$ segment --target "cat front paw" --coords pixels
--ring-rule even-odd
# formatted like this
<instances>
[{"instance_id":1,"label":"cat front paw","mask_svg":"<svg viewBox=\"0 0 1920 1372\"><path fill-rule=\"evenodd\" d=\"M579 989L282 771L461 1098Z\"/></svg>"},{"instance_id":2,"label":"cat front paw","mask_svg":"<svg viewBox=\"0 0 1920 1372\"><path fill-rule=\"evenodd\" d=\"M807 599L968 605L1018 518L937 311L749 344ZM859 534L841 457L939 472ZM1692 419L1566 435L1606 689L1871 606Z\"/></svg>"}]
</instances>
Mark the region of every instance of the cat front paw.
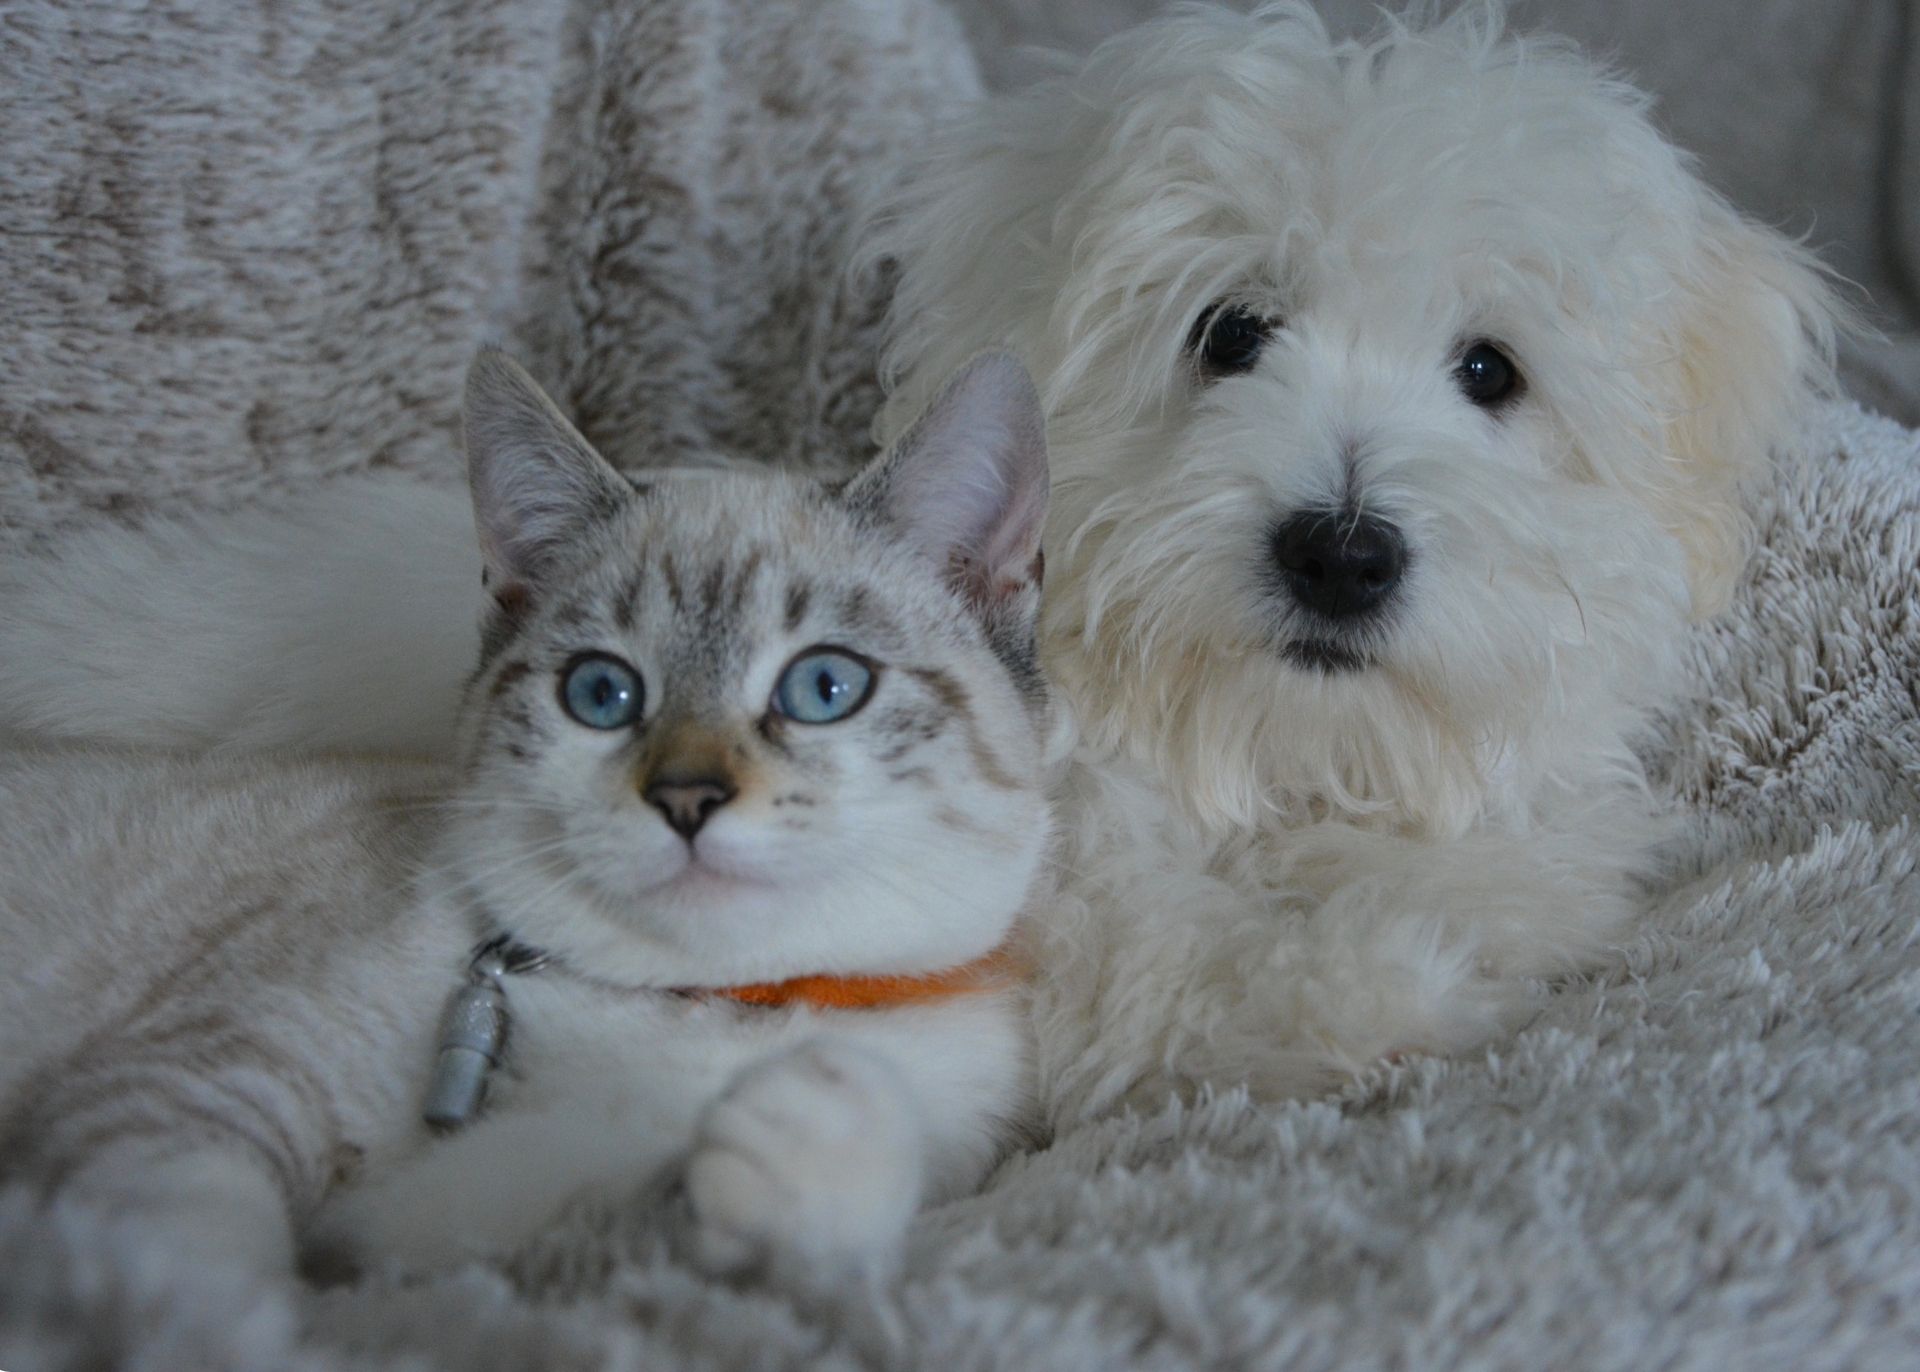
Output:
<instances>
[{"instance_id":1,"label":"cat front paw","mask_svg":"<svg viewBox=\"0 0 1920 1372\"><path fill-rule=\"evenodd\" d=\"M754 1272L805 1284L888 1271L895 1263L922 1190L922 1140L910 1093L890 1063L862 1049L833 1041L816 1041L750 1067L708 1108L697 1129L685 1183L693 1217L692 1255L707 1271L727 1275Z\"/></svg>"}]
</instances>

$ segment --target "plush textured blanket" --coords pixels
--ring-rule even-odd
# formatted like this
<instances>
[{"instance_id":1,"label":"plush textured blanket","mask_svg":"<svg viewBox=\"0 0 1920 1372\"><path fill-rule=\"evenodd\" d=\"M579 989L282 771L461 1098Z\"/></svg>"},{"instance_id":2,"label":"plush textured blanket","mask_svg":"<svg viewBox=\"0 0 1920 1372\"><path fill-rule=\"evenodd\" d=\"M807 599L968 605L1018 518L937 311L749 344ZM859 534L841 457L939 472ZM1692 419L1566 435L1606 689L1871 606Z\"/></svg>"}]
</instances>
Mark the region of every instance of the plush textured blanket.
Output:
<instances>
[{"instance_id":1,"label":"plush textured blanket","mask_svg":"<svg viewBox=\"0 0 1920 1372\"><path fill-rule=\"evenodd\" d=\"M377 467L458 478L454 433L461 378L479 342L505 340L609 457L624 464L694 460L713 448L811 464L866 453L880 289L844 281L855 195L869 169L901 160L941 111L978 88L965 42L932 0L287 0L178 0L142 7L18 0L0 16L0 358L0 549L91 518L240 501L272 488Z\"/></svg>"},{"instance_id":2,"label":"plush textured blanket","mask_svg":"<svg viewBox=\"0 0 1920 1372\"><path fill-rule=\"evenodd\" d=\"M983 1195L925 1216L899 1284L818 1304L712 1283L675 1264L638 1212L579 1214L504 1268L314 1292L233 1291L197 1278L190 1256L143 1266L78 1210L44 1216L0 1195L0 1366L193 1368L1171 1368L1908 1367L1920 1338L1920 837L1920 435L1841 404L1814 417L1805 457L1769 498L1754 572L1729 615L1697 637L1695 687L1655 745L1656 770L1685 815L1684 836L1643 928L1612 970L1559 990L1536 1021L1486 1055L1381 1067L1324 1103L1255 1109L1235 1095L1082 1128L1003 1166ZM49 543L89 520L248 499L269 488L382 465L453 476L452 409L470 348L484 335L508 336L611 454L636 463L726 446L781 460L831 463L860 448L874 396L869 362L877 287L842 278L849 206L863 170L903 151L974 80L943 16L910 0L446 0L415 6L173 3L136 10L23 1L0 16L0 548Z\"/></svg>"}]
</instances>

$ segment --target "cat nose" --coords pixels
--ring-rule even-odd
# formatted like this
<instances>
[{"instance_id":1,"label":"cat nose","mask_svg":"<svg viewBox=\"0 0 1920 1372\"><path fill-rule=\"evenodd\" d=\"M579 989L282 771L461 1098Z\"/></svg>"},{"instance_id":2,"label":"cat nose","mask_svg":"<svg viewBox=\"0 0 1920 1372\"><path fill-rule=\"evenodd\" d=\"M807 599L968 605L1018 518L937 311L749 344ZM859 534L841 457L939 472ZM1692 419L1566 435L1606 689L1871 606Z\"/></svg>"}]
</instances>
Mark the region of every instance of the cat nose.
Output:
<instances>
[{"instance_id":1,"label":"cat nose","mask_svg":"<svg viewBox=\"0 0 1920 1372\"><path fill-rule=\"evenodd\" d=\"M642 790L643 798L660 811L670 826L690 842L713 813L737 796L737 788L730 779L722 776L689 776L668 774L654 776Z\"/></svg>"},{"instance_id":2,"label":"cat nose","mask_svg":"<svg viewBox=\"0 0 1920 1372\"><path fill-rule=\"evenodd\" d=\"M1322 510L1297 513L1280 524L1272 534L1271 550L1285 588L1301 606L1331 618L1357 617L1378 608L1399 584L1406 562L1405 540L1395 525L1371 515Z\"/></svg>"}]
</instances>

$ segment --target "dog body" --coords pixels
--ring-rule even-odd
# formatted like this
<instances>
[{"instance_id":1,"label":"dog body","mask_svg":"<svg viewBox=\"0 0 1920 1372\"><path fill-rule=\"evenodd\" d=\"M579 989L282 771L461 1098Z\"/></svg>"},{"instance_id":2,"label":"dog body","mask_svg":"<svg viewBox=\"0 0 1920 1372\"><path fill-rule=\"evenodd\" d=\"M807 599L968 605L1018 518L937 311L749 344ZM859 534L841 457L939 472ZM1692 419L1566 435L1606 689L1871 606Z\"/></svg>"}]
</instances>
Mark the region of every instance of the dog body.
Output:
<instances>
[{"instance_id":1,"label":"dog body","mask_svg":"<svg viewBox=\"0 0 1920 1372\"><path fill-rule=\"evenodd\" d=\"M1191 8L1111 41L1079 67L989 105L952 136L875 231L873 251L901 264L888 366L896 385L883 432L915 413L934 381L975 348L1006 343L1024 354L1047 399L1054 471L1045 656L1082 729L1066 789L1068 899L1044 931L1039 1040L1055 1114L1070 1117L1215 1081L1278 1097L1311 1092L1389 1053L1463 1051L1517 1021L1547 978L1589 967L1627 929L1660 832L1634 738L1673 684L1688 622L1725 601L1747 552L1743 492L1790 443L1799 405L1825 378L1838 306L1811 257L1727 207L1652 126L1644 98L1560 43L1511 38L1486 8L1357 44L1334 43L1307 5L1283 2L1250 15Z\"/></svg>"}]
</instances>

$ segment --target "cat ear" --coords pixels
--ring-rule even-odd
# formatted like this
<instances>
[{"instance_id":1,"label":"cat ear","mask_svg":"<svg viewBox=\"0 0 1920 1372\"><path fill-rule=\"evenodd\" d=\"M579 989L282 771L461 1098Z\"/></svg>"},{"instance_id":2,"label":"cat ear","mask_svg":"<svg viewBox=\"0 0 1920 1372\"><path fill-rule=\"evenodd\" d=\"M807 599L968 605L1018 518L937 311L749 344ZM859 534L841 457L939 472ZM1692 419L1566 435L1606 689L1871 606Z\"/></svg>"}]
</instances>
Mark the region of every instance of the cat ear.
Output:
<instances>
[{"instance_id":1,"label":"cat ear","mask_svg":"<svg viewBox=\"0 0 1920 1372\"><path fill-rule=\"evenodd\" d=\"M972 359L945 383L928 408L888 451L848 484L847 499L877 512L948 573L952 582L978 606L990 608L1039 585L1042 573L1041 541L1049 493L1044 417L1039 396L1024 366L1009 352L987 352Z\"/></svg>"},{"instance_id":2,"label":"cat ear","mask_svg":"<svg viewBox=\"0 0 1920 1372\"><path fill-rule=\"evenodd\" d=\"M502 602L522 599L588 529L617 512L635 490L591 446L520 366L497 348L483 348L468 372L465 390L464 433L471 490L488 588Z\"/></svg>"}]
</instances>

